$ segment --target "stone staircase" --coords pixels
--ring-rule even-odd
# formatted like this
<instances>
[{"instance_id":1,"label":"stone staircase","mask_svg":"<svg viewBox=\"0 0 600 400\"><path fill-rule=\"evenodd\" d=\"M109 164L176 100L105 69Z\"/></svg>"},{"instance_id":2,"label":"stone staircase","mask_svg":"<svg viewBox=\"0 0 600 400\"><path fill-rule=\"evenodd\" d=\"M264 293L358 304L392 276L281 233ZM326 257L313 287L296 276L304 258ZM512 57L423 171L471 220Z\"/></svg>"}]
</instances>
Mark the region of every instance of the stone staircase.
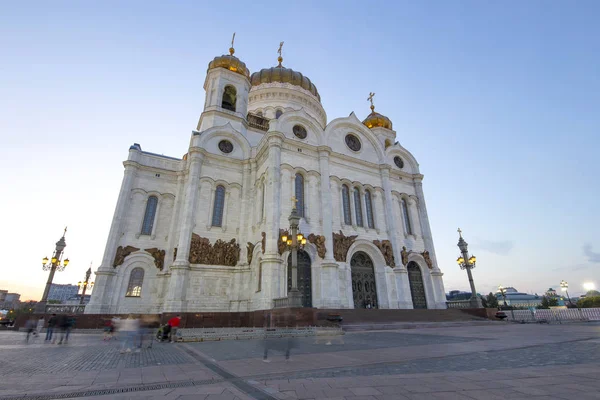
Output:
<instances>
[{"instance_id":1,"label":"stone staircase","mask_svg":"<svg viewBox=\"0 0 600 400\"><path fill-rule=\"evenodd\" d=\"M404 329L411 329L429 327L440 327L473 325L496 323L488 319L471 315L458 309L407 310L377 309L356 309L352 310L344 309L339 310L319 310L318 319L326 319L330 314L339 315L343 318L341 325L344 331L377 330Z\"/></svg>"}]
</instances>

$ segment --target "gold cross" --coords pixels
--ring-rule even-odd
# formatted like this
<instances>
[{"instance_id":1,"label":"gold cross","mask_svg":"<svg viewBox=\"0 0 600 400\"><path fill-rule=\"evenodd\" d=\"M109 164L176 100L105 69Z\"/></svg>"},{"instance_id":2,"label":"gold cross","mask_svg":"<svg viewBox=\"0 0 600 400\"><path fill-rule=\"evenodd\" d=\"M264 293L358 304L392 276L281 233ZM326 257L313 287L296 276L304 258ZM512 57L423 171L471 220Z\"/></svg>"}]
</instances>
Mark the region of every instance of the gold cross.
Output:
<instances>
[{"instance_id":1,"label":"gold cross","mask_svg":"<svg viewBox=\"0 0 600 400\"><path fill-rule=\"evenodd\" d=\"M293 206L296 207L296 205L299 200L294 196L292 196L291 199L293 203Z\"/></svg>"},{"instance_id":2,"label":"gold cross","mask_svg":"<svg viewBox=\"0 0 600 400\"><path fill-rule=\"evenodd\" d=\"M373 99L373 98L375 94L376 93L370 92L370 94L367 100L370 101L371 105L371 107L370 105L372 111L374 110Z\"/></svg>"},{"instance_id":3,"label":"gold cross","mask_svg":"<svg viewBox=\"0 0 600 400\"><path fill-rule=\"evenodd\" d=\"M282 51L282 47L284 43L285 42L281 41L279 46L278 51L279 56L281 57Z\"/></svg>"},{"instance_id":4,"label":"gold cross","mask_svg":"<svg viewBox=\"0 0 600 400\"><path fill-rule=\"evenodd\" d=\"M234 42L236 33L234 31L231 43L231 47L233 48L234 46Z\"/></svg>"}]
</instances>

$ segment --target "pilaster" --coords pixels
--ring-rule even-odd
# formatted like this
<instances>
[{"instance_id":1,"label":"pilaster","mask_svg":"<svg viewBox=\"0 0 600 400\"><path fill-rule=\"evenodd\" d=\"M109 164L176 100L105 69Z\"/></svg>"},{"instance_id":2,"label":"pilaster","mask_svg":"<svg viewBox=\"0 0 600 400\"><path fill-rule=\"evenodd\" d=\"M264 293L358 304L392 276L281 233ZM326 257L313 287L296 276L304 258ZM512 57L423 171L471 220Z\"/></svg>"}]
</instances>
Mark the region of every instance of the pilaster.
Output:
<instances>
[{"instance_id":1,"label":"pilaster","mask_svg":"<svg viewBox=\"0 0 600 400\"><path fill-rule=\"evenodd\" d=\"M397 291L398 293L398 307L401 309L413 309L413 305L412 300L409 281L408 272L406 268L402 266L398 266L393 269L395 277Z\"/></svg>"}]
</instances>

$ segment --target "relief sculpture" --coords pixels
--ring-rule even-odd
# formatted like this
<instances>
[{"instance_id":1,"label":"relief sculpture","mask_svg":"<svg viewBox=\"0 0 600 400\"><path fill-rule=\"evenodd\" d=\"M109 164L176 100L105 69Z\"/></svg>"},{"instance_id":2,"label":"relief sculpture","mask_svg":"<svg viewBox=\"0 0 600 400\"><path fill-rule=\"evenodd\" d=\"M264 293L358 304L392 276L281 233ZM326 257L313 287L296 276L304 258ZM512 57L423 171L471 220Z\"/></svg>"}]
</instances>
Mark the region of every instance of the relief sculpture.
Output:
<instances>
[{"instance_id":1,"label":"relief sculpture","mask_svg":"<svg viewBox=\"0 0 600 400\"><path fill-rule=\"evenodd\" d=\"M280 229L279 232L278 247L278 251L279 255L282 255L283 253L287 248L287 243L283 242L282 240L282 236L286 235L289 239L290 236L288 231L283 229Z\"/></svg>"},{"instance_id":2,"label":"relief sculpture","mask_svg":"<svg viewBox=\"0 0 600 400\"><path fill-rule=\"evenodd\" d=\"M253 257L253 253L255 246L253 243L249 242L247 242L247 260L248 264L251 264L252 262Z\"/></svg>"},{"instance_id":3,"label":"relief sculpture","mask_svg":"<svg viewBox=\"0 0 600 400\"><path fill-rule=\"evenodd\" d=\"M261 233L262 238L261 241L262 252L264 255L266 248L266 233L264 232Z\"/></svg>"},{"instance_id":4,"label":"relief sculpture","mask_svg":"<svg viewBox=\"0 0 600 400\"><path fill-rule=\"evenodd\" d=\"M239 260L240 246L237 244L235 239L232 239L228 242L218 239L212 246L208 238L201 237L193 232L192 237L189 259L189 262L193 264L220 265L231 266L235 266Z\"/></svg>"},{"instance_id":5,"label":"relief sculpture","mask_svg":"<svg viewBox=\"0 0 600 400\"><path fill-rule=\"evenodd\" d=\"M345 236L341 230L339 233L333 233L333 245L334 257L336 261L345 262L348 251L350 247L356 239L358 235L349 236Z\"/></svg>"},{"instance_id":6,"label":"relief sculpture","mask_svg":"<svg viewBox=\"0 0 600 400\"><path fill-rule=\"evenodd\" d=\"M426 250L421 253L429 269L432 269L433 267L433 263L428 251Z\"/></svg>"},{"instance_id":7,"label":"relief sculpture","mask_svg":"<svg viewBox=\"0 0 600 400\"><path fill-rule=\"evenodd\" d=\"M316 235L311 233L308 237L308 241L316 246L318 255L323 259L325 258L326 252L326 248L325 244L326 240L324 236L322 235Z\"/></svg>"},{"instance_id":8,"label":"relief sculpture","mask_svg":"<svg viewBox=\"0 0 600 400\"><path fill-rule=\"evenodd\" d=\"M395 264L395 260L394 258L392 245L390 241L388 240L378 241L380 240L374 240L373 242L375 246L377 246L382 254L385 260L387 266L394 268Z\"/></svg>"},{"instance_id":9,"label":"relief sculpture","mask_svg":"<svg viewBox=\"0 0 600 400\"><path fill-rule=\"evenodd\" d=\"M147 252L154 258L154 260L155 266L161 271L163 270L164 266L165 250L160 250L156 248L152 248L148 249L143 250Z\"/></svg>"},{"instance_id":10,"label":"relief sculpture","mask_svg":"<svg viewBox=\"0 0 600 400\"><path fill-rule=\"evenodd\" d=\"M113 267L116 268L117 266L122 265L126 257L132 253L137 251L141 249L137 248L136 248L132 246L127 246L124 248L121 246L119 246L116 251L115 258L114 257Z\"/></svg>"},{"instance_id":11,"label":"relief sculpture","mask_svg":"<svg viewBox=\"0 0 600 400\"><path fill-rule=\"evenodd\" d=\"M407 251L405 246L404 245L401 252L402 264L404 266L406 266L408 263L408 256L409 252Z\"/></svg>"}]
</instances>

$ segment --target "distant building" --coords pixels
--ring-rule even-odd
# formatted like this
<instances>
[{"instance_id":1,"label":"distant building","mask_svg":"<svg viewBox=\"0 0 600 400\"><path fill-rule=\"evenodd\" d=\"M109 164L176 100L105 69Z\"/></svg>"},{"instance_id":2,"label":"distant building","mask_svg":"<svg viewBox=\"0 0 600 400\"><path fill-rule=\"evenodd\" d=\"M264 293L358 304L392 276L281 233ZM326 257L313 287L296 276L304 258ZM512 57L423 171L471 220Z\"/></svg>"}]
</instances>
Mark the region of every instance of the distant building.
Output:
<instances>
[{"instance_id":1,"label":"distant building","mask_svg":"<svg viewBox=\"0 0 600 400\"><path fill-rule=\"evenodd\" d=\"M534 307L540 305L542 301L542 297L535 294L534 295L520 292L513 287L505 287L505 293L506 301L507 305L511 305L517 307ZM499 290L496 294L499 304L503 304L504 300L502 293Z\"/></svg>"},{"instance_id":2,"label":"distant building","mask_svg":"<svg viewBox=\"0 0 600 400\"><path fill-rule=\"evenodd\" d=\"M6 298L7 293L8 295L8 290L0 290L0 303L4 303Z\"/></svg>"},{"instance_id":3,"label":"distant building","mask_svg":"<svg viewBox=\"0 0 600 400\"><path fill-rule=\"evenodd\" d=\"M451 290L446 296L447 301L451 301L468 300L471 298L472 293L470 292L455 290Z\"/></svg>"},{"instance_id":4,"label":"distant building","mask_svg":"<svg viewBox=\"0 0 600 400\"><path fill-rule=\"evenodd\" d=\"M59 301L63 303L68 299L78 295L79 289L78 285L66 284L52 284L49 291L48 300L52 300Z\"/></svg>"},{"instance_id":5,"label":"distant building","mask_svg":"<svg viewBox=\"0 0 600 400\"><path fill-rule=\"evenodd\" d=\"M76 305L80 304L81 299L81 295L80 294L76 294L78 295L71 297L62 303L69 305ZM91 295L86 294L84 298L84 302L83 303L84 305L88 303L90 301Z\"/></svg>"},{"instance_id":6,"label":"distant building","mask_svg":"<svg viewBox=\"0 0 600 400\"><path fill-rule=\"evenodd\" d=\"M7 309L15 309L19 307L20 303L20 297L21 295L17 293L7 293L4 300L2 308Z\"/></svg>"}]
</instances>

